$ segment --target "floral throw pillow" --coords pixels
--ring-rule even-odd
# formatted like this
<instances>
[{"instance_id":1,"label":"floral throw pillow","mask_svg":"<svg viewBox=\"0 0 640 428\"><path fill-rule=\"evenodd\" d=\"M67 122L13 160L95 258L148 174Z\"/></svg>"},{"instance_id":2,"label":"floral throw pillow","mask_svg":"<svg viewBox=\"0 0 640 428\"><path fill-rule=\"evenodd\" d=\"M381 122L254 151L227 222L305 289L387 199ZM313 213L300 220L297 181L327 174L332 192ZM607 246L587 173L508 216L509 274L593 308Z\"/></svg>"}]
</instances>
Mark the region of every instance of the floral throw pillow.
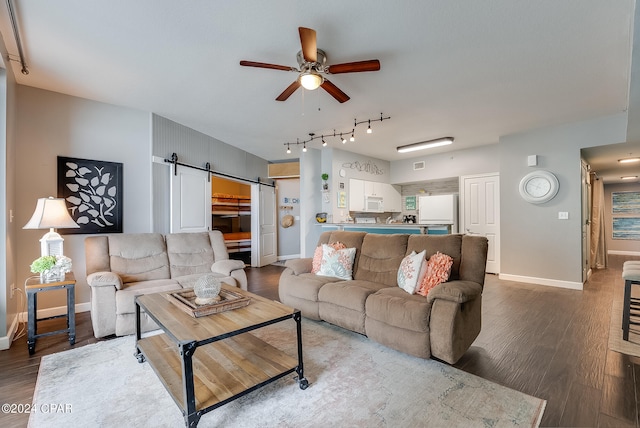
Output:
<instances>
[{"instance_id":1,"label":"floral throw pillow","mask_svg":"<svg viewBox=\"0 0 640 428\"><path fill-rule=\"evenodd\" d=\"M352 280L353 267L356 249L354 248L335 249L329 245L323 244L322 249L322 259L320 269L317 273L317 275L333 277L345 280Z\"/></svg>"},{"instance_id":2,"label":"floral throw pillow","mask_svg":"<svg viewBox=\"0 0 640 428\"><path fill-rule=\"evenodd\" d=\"M311 273L317 274L319 272L322 259L322 244L315 249L313 258L312 263L312 269ZM342 249L346 248L345 244L340 242L336 242L329 245L335 249Z\"/></svg>"},{"instance_id":3,"label":"floral throw pillow","mask_svg":"<svg viewBox=\"0 0 640 428\"><path fill-rule=\"evenodd\" d=\"M425 274L426 268L425 255L427 250L423 250L419 254L414 251L403 259L398 270L397 279L398 286L408 293L410 294L414 294L421 278Z\"/></svg>"},{"instance_id":4,"label":"floral throw pillow","mask_svg":"<svg viewBox=\"0 0 640 428\"><path fill-rule=\"evenodd\" d=\"M427 268L426 273L416 292L421 295L426 296L432 288L439 284L447 281L449 277L453 263L453 258L445 254L438 252L430 257L426 264L427 264Z\"/></svg>"}]
</instances>

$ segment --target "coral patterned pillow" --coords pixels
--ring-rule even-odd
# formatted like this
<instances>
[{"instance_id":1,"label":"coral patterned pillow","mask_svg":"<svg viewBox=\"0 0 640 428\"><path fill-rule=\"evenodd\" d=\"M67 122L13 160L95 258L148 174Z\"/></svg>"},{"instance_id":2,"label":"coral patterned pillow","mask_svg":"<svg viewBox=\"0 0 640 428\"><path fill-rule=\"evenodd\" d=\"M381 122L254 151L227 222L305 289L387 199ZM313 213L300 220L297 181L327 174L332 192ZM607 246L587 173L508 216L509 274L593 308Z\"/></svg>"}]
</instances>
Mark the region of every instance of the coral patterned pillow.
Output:
<instances>
[{"instance_id":1,"label":"coral patterned pillow","mask_svg":"<svg viewBox=\"0 0 640 428\"><path fill-rule=\"evenodd\" d=\"M312 269L311 273L317 274L319 272L322 259L322 244L315 249L313 258L312 263ZM345 249L346 245L340 242L336 242L329 245L335 249Z\"/></svg>"},{"instance_id":2,"label":"coral patterned pillow","mask_svg":"<svg viewBox=\"0 0 640 428\"><path fill-rule=\"evenodd\" d=\"M403 259L398 270L397 279L398 286L410 294L414 294L421 278L425 274L426 268L425 255L427 250L423 250L422 252L416 254L414 251Z\"/></svg>"},{"instance_id":3,"label":"coral patterned pillow","mask_svg":"<svg viewBox=\"0 0 640 428\"><path fill-rule=\"evenodd\" d=\"M334 249L332 246L324 244L322 247L322 259L320 269L317 274L317 275L334 277L345 280L352 280L353 268L356 248Z\"/></svg>"},{"instance_id":4,"label":"coral patterned pillow","mask_svg":"<svg viewBox=\"0 0 640 428\"><path fill-rule=\"evenodd\" d=\"M432 288L439 284L447 281L449 277L453 263L453 258L447 255L439 252L430 257L426 264L427 264L427 271L416 292L418 294L426 296Z\"/></svg>"}]
</instances>

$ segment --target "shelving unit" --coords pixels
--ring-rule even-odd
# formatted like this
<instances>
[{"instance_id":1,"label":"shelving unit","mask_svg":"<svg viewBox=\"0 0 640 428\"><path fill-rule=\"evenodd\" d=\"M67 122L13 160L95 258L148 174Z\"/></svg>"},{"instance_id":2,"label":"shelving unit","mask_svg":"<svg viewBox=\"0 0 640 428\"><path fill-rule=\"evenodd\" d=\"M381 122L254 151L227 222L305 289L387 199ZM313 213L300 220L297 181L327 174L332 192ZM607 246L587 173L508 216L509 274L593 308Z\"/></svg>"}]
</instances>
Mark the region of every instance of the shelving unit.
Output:
<instances>
[{"instance_id":1,"label":"shelving unit","mask_svg":"<svg viewBox=\"0 0 640 428\"><path fill-rule=\"evenodd\" d=\"M212 228L223 233L228 252L232 258L236 258L244 260L246 258L250 259L251 247L251 200L250 196L238 195L222 193L212 193Z\"/></svg>"}]
</instances>

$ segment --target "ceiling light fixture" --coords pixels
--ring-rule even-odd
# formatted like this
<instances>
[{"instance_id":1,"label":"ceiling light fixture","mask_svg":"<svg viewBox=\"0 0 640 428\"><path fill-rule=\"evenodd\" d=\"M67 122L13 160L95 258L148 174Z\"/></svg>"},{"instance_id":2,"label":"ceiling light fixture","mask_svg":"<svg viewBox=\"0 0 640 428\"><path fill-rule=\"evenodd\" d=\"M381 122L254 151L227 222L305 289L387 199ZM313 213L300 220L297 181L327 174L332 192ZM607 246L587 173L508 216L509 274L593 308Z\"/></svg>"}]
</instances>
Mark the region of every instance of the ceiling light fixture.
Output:
<instances>
[{"instance_id":1,"label":"ceiling light fixture","mask_svg":"<svg viewBox=\"0 0 640 428\"><path fill-rule=\"evenodd\" d=\"M323 78L319 75L311 72L307 72L300 75L300 83L305 89L310 90L314 90L318 88L323 82Z\"/></svg>"},{"instance_id":2,"label":"ceiling light fixture","mask_svg":"<svg viewBox=\"0 0 640 428\"><path fill-rule=\"evenodd\" d=\"M442 146L449 145L454 141L454 137L445 137L426 141L397 147L397 151L400 153L404 153L416 151L431 148Z\"/></svg>"},{"instance_id":3,"label":"ceiling light fixture","mask_svg":"<svg viewBox=\"0 0 640 428\"><path fill-rule=\"evenodd\" d=\"M640 162L640 157L630 157L628 158L619 159L618 161L620 163L631 163Z\"/></svg>"},{"instance_id":4,"label":"ceiling light fixture","mask_svg":"<svg viewBox=\"0 0 640 428\"><path fill-rule=\"evenodd\" d=\"M349 139L351 142L355 141L355 130L358 125L364 124L368 124L367 133L372 133L371 126L371 122L381 122L390 119L390 116L384 117L382 112L379 119L367 119L359 122L354 118L354 125L352 129L347 131L339 132L339 133L334 129L332 135L330 132L327 136L339 137L341 142L346 145L347 140L345 136L351 134ZM327 144L324 139L324 134L320 135L316 135L315 133L309 133L309 138L303 141L298 140L294 143L282 143L287 146L287 154L291 153L290 148L290 144L295 144L296 146L303 145L303 149L306 148L306 143L311 142L317 139L321 139L322 145L326 148Z\"/></svg>"},{"instance_id":5,"label":"ceiling light fixture","mask_svg":"<svg viewBox=\"0 0 640 428\"><path fill-rule=\"evenodd\" d=\"M622 176L621 179L624 180L631 180L636 179L639 177L637 176Z\"/></svg>"}]
</instances>

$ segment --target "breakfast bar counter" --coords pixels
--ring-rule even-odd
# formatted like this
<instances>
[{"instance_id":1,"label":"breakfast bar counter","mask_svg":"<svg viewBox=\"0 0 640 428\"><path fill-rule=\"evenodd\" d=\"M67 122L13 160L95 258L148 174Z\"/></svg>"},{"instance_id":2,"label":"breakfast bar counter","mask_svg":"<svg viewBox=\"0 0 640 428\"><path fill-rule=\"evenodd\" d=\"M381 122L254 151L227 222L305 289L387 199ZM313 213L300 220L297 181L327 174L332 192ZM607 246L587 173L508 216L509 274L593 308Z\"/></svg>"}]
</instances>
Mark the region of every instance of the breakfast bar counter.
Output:
<instances>
[{"instance_id":1,"label":"breakfast bar counter","mask_svg":"<svg viewBox=\"0 0 640 428\"><path fill-rule=\"evenodd\" d=\"M434 225L403 223L392 223L388 224L384 223L321 223L320 226L325 230L337 230L360 231L379 234L396 234L400 233L405 234L451 234L450 225Z\"/></svg>"}]
</instances>

